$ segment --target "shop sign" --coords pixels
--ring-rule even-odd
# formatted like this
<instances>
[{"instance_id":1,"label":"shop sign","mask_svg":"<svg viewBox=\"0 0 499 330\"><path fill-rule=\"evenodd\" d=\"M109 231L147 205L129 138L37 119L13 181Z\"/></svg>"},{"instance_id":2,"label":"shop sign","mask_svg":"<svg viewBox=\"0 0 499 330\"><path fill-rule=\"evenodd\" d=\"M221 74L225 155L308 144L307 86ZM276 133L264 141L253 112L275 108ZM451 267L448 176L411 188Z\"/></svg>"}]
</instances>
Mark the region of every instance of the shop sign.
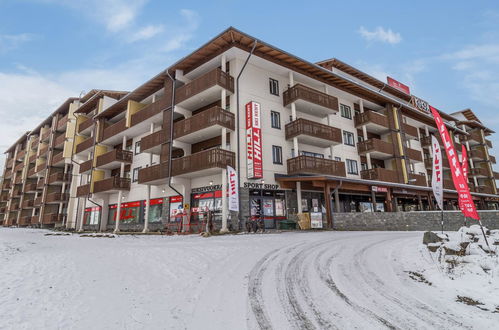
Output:
<instances>
[{"instance_id":1,"label":"shop sign","mask_svg":"<svg viewBox=\"0 0 499 330\"><path fill-rule=\"evenodd\" d=\"M372 186L372 191L375 192L387 193L388 192L388 188L386 187L384 187Z\"/></svg>"},{"instance_id":2,"label":"shop sign","mask_svg":"<svg viewBox=\"0 0 499 330\"><path fill-rule=\"evenodd\" d=\"M322 213L318 212L313 212L311 213L310 214L311 224L311 228L316 229L321 229L323 228Z\"/></svg>"},{"instance_id":3,"label":"shop sign","mask_svg":"<svg viewBox=\"0 0 499 330\"><path fill-rule=\"evenodd\" d=\"M279 189L279 185L277 184L267 184L252 182L244 182L243 186L244 188L257 189L273 190L277 190Z\"/></svg>"},{"instance_id":4,"label":"shop sign","mask_svg":"<svg viewBox=\"0 0 499 330\"><path fill-rule=\"evenodd\" d=\"M428 102L416 97L413 95L411 99L411 102L415 108L416 107L419 110L428 114L430 114L430 106Z\"/></svg>"},{"instance_id":5,"label":"shop sign","mask_svg":"<svg viewBox=\"0 0 499 330\"><path fill-rule=\"evenodd\" d=\"M179 196L172 196L169 198L169 202L172 203L181 203L182 201L182 196L178 195Z\"/></svg>"},{"instance_id":6,"label":"shop sign","mask_svg":"<svg viewBox=\"0 0 499 330\"><path fill-rule=\"evenodd\" d=\"M96 212L101 210L101 208L102 207L99 206L95 207L85 208L85 212Z\"/></svg>"},{"instance_id":7,"label":"shop sign","mask_svg":"<svg viewBox=\"0 0 499 330\"><path fill-rule=\"evenodd\" d=\"M196 188L192 188L191 191L193 193L207 192L208 191L220 190L222 189L222 185L220 184L216 184L218 185L213 185L200 187Z\"/></svg>"},{"instance_id":8,"label":"shop sign","mask_svg":"<svg viewBox=\"0 0 499 330\"><path fill-rule=\"evenodd\" d=\"M263 177L262 143L261 126L261 109L259 103L253 101L246 103L246 132L247 154L247 164L248 178L253 179L259 179Z\"/></svg>"},{"instance_id":9,"label":"shop sign","mask_svg":"<svg viewBox=\"0 0 499 330\"><path fill-rule=\"evenodd\" d=\"M390 77L387 77L387 81L388 85L393 87L405 93L410 95L410 88L406 85Z\"/></svg>"},{"instance_id":10,"label":"shop sign","mask_svg":"<svg viewBox=\"0 0 499 330\"><path fill-rule=\"evenodd\" d=\"M238 212L239 210L239 200L238 177L237 173L234 168L230 167L232 166L227 166L227 171L229 186L229 201L228 210Z\"/></svg>"},{"instance_id":11,"label":"shop sign","mask_svg":"<svg viewBox=\"0 0 499 330\"><path fill-rule=\"evenodd\" d=\"M162 204L163 202L163 198L159 198L155 199L150 199L150 204L151 206L154 205ZM145 206L147 205L147 201L145 199L143 202L144 207Z\"/></svg>"}]
</instances>

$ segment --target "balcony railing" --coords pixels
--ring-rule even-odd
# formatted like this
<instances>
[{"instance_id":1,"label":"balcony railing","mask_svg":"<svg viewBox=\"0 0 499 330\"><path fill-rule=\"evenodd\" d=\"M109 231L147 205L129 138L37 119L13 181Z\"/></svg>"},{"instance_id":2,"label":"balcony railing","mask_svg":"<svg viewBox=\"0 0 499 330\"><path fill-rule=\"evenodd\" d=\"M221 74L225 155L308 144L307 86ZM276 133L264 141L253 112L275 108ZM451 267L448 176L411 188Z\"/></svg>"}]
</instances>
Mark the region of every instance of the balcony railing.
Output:
<instances>
[{"instance_id":1,"label":"balcony railing","mask_svg":"<svg viewBox=\"0 0 499 330\"><path fill-rule=\"evenodd\" d=\"M145 184L153 182L157 182L168 178L169 173L168 168L168 162L155 165L140 169L138 175L138 184Z\"/></svg>"},{"instance_id":2,"label":"balcony railing","mask_svg":"<svg viewBox=\"0 0 499 330\"><path fill-rule=\"evenodd\" d=\"M86 173L92 169L93 159L90 159L80 164L79 171L80 174Z\"/></svg>"},{"instance_id":3,"label":"balcony railing","mask_svg":"<svg viewBox=\"0 0 499 330\"><path fill-rule=\"evenodd\" d=\"M217 85L233 93L234 91L234 78L227 73L222 71L218 68L209 72L178 88L175 92L175 102L180 103L186 100L191 97L196 95L212 87Z\"/></svg>"},{"instance_id":4,"label":"balcony railing","mask_svg":"<svg viewBox=\"0 0 499 330\"><path fill-rule=\"evenodd\" d=\"M390 143L379 139L373 138L367 140L359 142L357 145L358 152L361 154L368 153L377 152L389 155L393 155L393 144Z\"/></svg>"},{"instance_id":5,"label":"balcony railing","mask_svg":"<svg viewBox=\"0 0 499 330\"><path fill-rule=\"evenodd\" d=\"M201 112L190 117L174 123L174 138L176 139L181 137L198 131L202 129L216 125L220 125L234 131L235 126L235 118L234 114L221 108L217 106Z\"/></svg>"},{"instance_id":6,"label":"balcony railing","mask_svg":"<svg viewBox=\"0 0 499 330\"><path fill-rule=\"evenodd\" d=\"M92 147L94 142L92 137L88 137L88 138L76 145L76 154L84 151Z\"/></svg>"},{"instance_id":7,"label":"balcony railing","mask_svg":"<svg viewBox=\"0 0 499 330\"><path fill-rule=\"evenodd\" d=\"M483 177L489 177L490 175L489 170L485 168L475 167L476 168L472 168L471 171L470 170L472 176Z\"/></svg>"},{"instance_id":8,"label":"balcony railing","mask_svg":"<svg viewBox=\"0 0 499 330\"><path fill-rule=\"evenodd\" d=\"M494 190L493 187L484 185L479 185L481 186L476 187L476 191L480 193L489 194L494 194Z\"/></svg>"},{"instance_id":9,"label":"balcony railing","mask_svg":"<svg viewBox=\"0 0 499 330\"><path fill-rule=\"evenodd\" d=\"M410 148L406 148L405 153L406 151L406 156L410 159L418 162L422 162L423 160L422 154L421 151L414 149Z\"/></svg>"},{"instance_id":10,"label":"balcony railing","mask_svg":"<svg viewBox=\"0 0 499 330\"><path fill-rule=\"evenodd\" d=\"M31 145L31 149L36 150L38 146L40 139L38 136L32 140Z\"/></svg>"},{"instance_id":11,"label":"balcony railing","mask_svg":"<svg viewBox=\"0 0 499 330\"><path fill-rule=\"evenodd\" d=\"M67 202L67 201L69 198L69 194L65 193L64 193L54 192L56 193L51 193L46 196L45 204L46 203L54 203Z\"/></svg>"},{"instance_id":12,"label":"balcony railing","mask_svg":"<svg viewBox=\"0 0 499 330\"><path fill-rule=\"evenodd\" d=\"M25 156L26 152L25 150L22 150L18 151L18 152L16 156L16 160L20 160Z\"/></svg>"},{"instance_id":13,"label":"balcony railing","mask_svg":"<svg viewBox=\"0 0 499 330\"><path fill-rule=\"evenodd\" d=\"M77 187L76 197L82 197L86 196L90 194L90 189L91 185L90 184L86 184Z\"/></svg>"},{"instance_id":14,"label":"balcony railing","mask_svg":"<svg viewBox=\"0 0 499 330\"><path fill-rule=\"evenodd\" d=\"M37 183L37 189L43 189L43 188L45 184L44 179L39 179Z\"/></svg>"},{"instance_id":15,"label":"balcony railing","mask_svg":"<svg viewBox=\"0 0 499 330\"><path fill-rule=\"evenodd\" d=\"M59 131L61 131L65 130L66 126L66 125L69 119L67 114L65 116L59 119L57 123L56 129Z\"/></svg>"},{"instance_id":16,"label":"balcony railing","mask_svg":"<svg viewBox=\"0 0 499 330\"><path fill-rule=\"evenodd\" d=\"M62 151L58 153L54 155L53 154L52 161L52 165L54 166L58 164L64 163L64 155Z\"/></svg>"},{"instance_id":17,"label":"balcony railing","mask_svg":"<svg viewBox=\"0 0 499 330\"><path fill-rule=\"evenodd\" d=\"M496 164L496 160L495 156L489 155L489 157L490 161L494 164Z\"/></svg>"},{"instance_id":18,"label":"balcony railing","mask_svg":"<svg viewBox=\"0 0 499 330\"><path fill-rule=\"evenodd\" d=\"M301 156L295 157L287 160L287 170L289 175L298 174L316 174L323 175L344 176L346 175L345 168L345 164L346 163L327 159L308 156Z\"/></svg>"},{"instance_id":19,"label":"balcony railing","mask_svg":"<svg viewBox=\"0 0 499 330\"><path fill-rule=\"evenodd\" d=\"M31 219L31 224L34 225L39 224L39 216L32 216Z\"/></svg>"},{"instance_id":20,"label":"balcony railing","mask_svg":"<svg viewBox=\"0 0 499 330\"><path fill-rule=\"evenodd\" d=\"M20 217L19 221L19 225L22 226L26 226L31 224L31 216L22 216L24 217Z\"/></svg>"},{"instance_id":21,"label":"balcony railing","mask_svg":"<svg viewBox=\"0 0 499 330\"><path fill-rule=\"evenodd\" d=\"M470 158L477 160L486 160L486 155L485 151L484 151L480 149L472 149L470 152Z\"/></svg>"},{"instance_id":22,"label":"balcony railing","mask_svg":"<svg viewBox=\"0 0 499 330\"><path fill-rule=\"evenodd\" d=\"M22 170L24 167L24 162L21 162L17 164L14 168L15 173L17 171L18 171Z\"/></svg>"},{"instance_id":23,"label":"balcony railing","mask_svg":"<svg viewBox=\"0 0 499 330\"><path fill-rule=\"evenodd\" d=\"M120 133L126 130L127 129L126 124L126 117L125 117L120 120L105 128L104 128L101 141L103 141Z\"/></svg>"},{"instance_id":24,"label":"balcony railing","mask_svg":"<svg viewBox=\"0 0 499 330\"><path fill-rule=\"evenodd\" d=\"M153 133L146 136L141 139L141 152L146 152L157 153L159 154L161 144L168 142L169 138L170 138L166 131L162 129L158 131Z\"/></svg>"},{"instance_id":25,"label":"balcony railing","mask_svg":"<svg viewBox=\"0 0 499 330\"><path fill-rule=\"evenodd\" d=\"M283 94L283 105L286 106L298 100L302 100L323 107L333 110L338 111L339 107L338 99L335 97L301 84L296 84L292 87L288 88Z\"/></svg>"},{"instance_id":26,"label":"balcony railing","mask_svg":"<svg viewBox=\"0 0 499 330\"><path fill-rule=\"evenodd\" d=\"M414 137L418 137L418 129L415 127L411 125L404 123L402 123L402 131L407 135Z\"/></svg>"},{"instance_id":27,"label":"balcony railing","mask_svg":"<svg viewBox=\"0 0 499 330\"><path fill-rule=\"evenodd\" d=\"M289 123L285 126L285 131L286 139L291 139L295 137L303 134L315 138L320 139L327 140L331 142L331 144L335 143L337 144L342 143L342 134L340 129L329 126L324 124L301 118L296 120Z\"/></svg>"},{"instance_id":28,"label":"balcony railing","mask_svg":"<svg viewBox=\"0 0 499 330\"><path fill-rule=\"evenodd\" d=\"M494 171L493 174L495 180L499 180L499 172Z\"/></svg>"},{"instance_id":29,"label":"balcony railing","mask_svg":"<svg viewBox=\"0 0 499 330\"><path fill-rule=\"evenodd\" d=\"M485 144L486 144L488 148L492 148L493 146L491 141L487 139L485 139Z\"/></svg>"},{"instance_id":30,"label":"balcony railing","mask_svg":"<svg viewBox=\"0 0 499 330\"><path fill-rule=\"evenodd\" d=\"M356 114L354 117L354 123L356 127L358 127L364 125L373 124L388 129L389 127L388 123L388 119L386 115L373 111L364 111L366 112Z\"/></svg>"},{"instance_id":31,"label":"balcony railing","mask_svg":"<svg viewBox=\"0 0 499 330\"><path fill-rule=\"evenodd\" d=\"M433 159L431 158L425 158L424 160L425 166L427 169L431 169L433 166ZM442 160L442 164L443 168L450 168L450 166L449 162L447 158L443 158Z\"/></svg>"},{"instance_id":32,"label":"balcony railing","mask_svg":"<svg viewBox=\"0 0 499 330\"><path fill-rule=\"evenodd\" d=\"M23 208L33 208L34 206L34 199L25 199L23 202Z\"/></svg>"},{"instance_id":33,"label":"balcony railing","mask_svg":"<svg viewBox=\"0 0 499 330\"><path fill-rule=\"evenodd\" d=\"M55 138L54 143L54 147L61 147L64 143L66 139L65 134L66 133L61 133Z\"/></svg>"},{"instance_id":34,"label":"balcony railing","mask_svg":"<svg viewBox=\"0 0 499 330\"><path fill-rule=\"evenodd\" d=\"M125 163L129 164L132 163L133 156L133 152L125 150L119 149L114 149L110 151L97 157L96 162L96 167L102 167L111 163L116 162L121 163Z\"/></svg>"},{"instance_id":35,"label":"balcony railing","mask_svg":"<svg viewBox=\"0 0 499 330\"><path fill-rule=\"evenodd\" d=\"M6 163L6 168L11 168L13 166L14 160L12 157L11 159L9 159Z\"/></svg>"},{"instance_id":36,"label":"balcony railing","mask_svg":"<svg viewBox=\"0 0 499 330\"><path fill-rule=\"evenodd\" d=\"M57 172L50 175L48 181L49 184L53 184L57 183L68 182L70 178L70 174L69 173Z\"/></svg>"},{"instance_id":37,"label":"balcony railing","mask_svg":"<svg viewBox=\"0 0 499 330\"><path fill-rule=\"evenodd\" d=\"M131 179L118 177L116 176L117 177L113 177L101 180L94 182L94 187L93 192L95 193L99 193L111 191L122 190L130 190L130 180Z\"/></svg>"},{"instance_id":38,"label":"balcony railing","mask_svg":"<svg viewBox=\"0 0 499 330\"><path fill-rule=\"evenodd\" d=\"M37 157L36 153L35 153L29 157L29 163L34 163L36 161Z\"/></svg>"},{"instance_id":39,"label":"balcony railing","mask_svg":"<svg viewBox=\"0 0 499 330\"><path fill-rule=\"evenodd\" d=\"M444 179L443 182L443 187L444 189L455 190L455 187L453 183L452 179Z\"/></svg>"},{"instance_id":40,"label":"balcony railing","mask_svg":"<svg viewBox=\"0 0 499 330\"><path fill-rule=\"evenodd\" d=\"M171 100L168 96L164 96L153 103L149 104L145 106L136 113L131 116L131 126L134 126L160 113L171 105Z\"/></svg>"},{"instance_id":41,"label":"balcony railing","mask_svg":"<svg viewBox=\"0 0 499 330\"><path fill-rule=\"evenodd\" d=\"M361 171L361 178L367 180L381 181L386 182L399 183L399 180L398 175L396 171L390 170L383 168L371 168L373 169L369 169Z\"/></svg>"},{"instance_id":42,"label":"balcony railing","mask_svg":"<svg viewBox=\"0 0 499 330\"><path fill-rule=\"evenodd\" d=\"M41 141L46 141L48 140L51 133L50 129L46 129L44 133L41 134Z\"/></svg>"},{"instance_id":43,"label":"balcony railing","mask_svg":"<svg viewBox=\"0 0 499 330\"><path fill-rule=\"evenodd\" d=\"M172 176L175 176L204 170L214 168L225 168L229 165L233 167L235 162L235 153L227 150L219 149L211 149L203 151L197 153L172 160Z\"/></svg>"},{"instance_id":44,"label":"balcony railing","mask_svg":"<svg viewBox=\"0 0 499 330\"><path fill-rule=\"evenodd\" d=\"M43 146L40 148L39 157L46 157L46 155L48 150L48 146L44 145L46 146Z\"/></svg>"},{"instance_id":45,"label":"balcony railing","mask_svg":"<svg viewBox=\"0 0 499 330\"><path fill-rule=\"evenodd\" d=\"M37 188L37 184L35 183L27 183L25 186L25 191L28 192L36 192Z\"/></svg>"},{"instance_id":46,"label":"balcony railing","mask_svg":"<svg viewBox=\"0 0 499 330\"><path fill-rule=\"evenodd\" d=\"M79 134L89 128L94 124L93 120L89 118L89 119L86 120L82 122L78 125L78 132Z\"/></svg>"},{"instance_id":47,"label":"balcony railing","mask_svg":"<svg viewBox=\"0 0 499 330\"><path fill-rule=\"evenodd\" d=\"M409 181L408 184L410 184L420 186L427 186L426 179L427 178L423 175L409 173L408 177Z\"/></svg>"},{"instance_id":48,"label":"balcony railing","mask_svg":"<svg viewBox=\"0 0 499 330\"><path fill-rule=\"evenodd\" d=\"M47 214L43 215L42 219L42 223L45 224L52 224L59 223L63 222L64 218L64 216L63 214L51 213L52 214Z\"/></svg>"}]
</instances>

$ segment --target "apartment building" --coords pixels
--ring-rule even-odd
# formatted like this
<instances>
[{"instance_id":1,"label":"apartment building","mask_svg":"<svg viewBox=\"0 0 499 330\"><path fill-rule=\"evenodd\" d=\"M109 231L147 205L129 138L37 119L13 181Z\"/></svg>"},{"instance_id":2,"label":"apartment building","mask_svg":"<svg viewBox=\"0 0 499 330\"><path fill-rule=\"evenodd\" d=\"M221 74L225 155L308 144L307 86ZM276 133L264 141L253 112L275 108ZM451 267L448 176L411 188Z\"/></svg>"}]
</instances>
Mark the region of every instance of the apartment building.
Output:
<instances>
[{"instance_id":1,"label":"apartment building","mask_svg":"<svg viewBox=\"0 0 499 330\"><path fill-rule=\"evenodd\" d=\"M337 59L311 63L230 27L204 45L129 93L105 91L94 91L56 111L51 120L19 140L8 151L1 197L5 225L25 225L24 218L48 224L58 222L78 230L148 231L162 229L176 221L179 214L186 214L192 224L199 223L207 209L214 211L217 228L238 228L241 220L263 218L267 227L274 228L278 221L295 217L300 212L322 213L325 221L330 225L336 212L409 211L435 209L431 189L430 134L436 134L436 127L424 101L386 84ZM485 137L494 132L484 126L471 109L449 114L441 111L458 153L465 144L470 158L470 189L479 209L497 208L499 199L495 183L498 174L491 169L496 159L490 154L491 142ZM53 167L54 142L64 131L57 131L58 119L62 115L75 126L66 129L63 146L69 144L58 171L37 173L38 156L34 158L35 189L43 179L42 189L32 194L34 208L25 210L12 192L19 159L18 152L30 148L33 142L49 130L51 138L44 137L51 155L46 158ZM240 191L240 213L230 212L227 205L227 165L235 168L239 175ZM448 171L444 185L445 208L457 209L457 195ZM50 177L60 172L60 176L72 174L58 186L50 183ZM21 170L22 184L31 178ZM31 194L20 185L20 196ZM35 154L40 155L38 140ZM13 202L22 206L11 209Z\"/></svg>"}]
</instances>

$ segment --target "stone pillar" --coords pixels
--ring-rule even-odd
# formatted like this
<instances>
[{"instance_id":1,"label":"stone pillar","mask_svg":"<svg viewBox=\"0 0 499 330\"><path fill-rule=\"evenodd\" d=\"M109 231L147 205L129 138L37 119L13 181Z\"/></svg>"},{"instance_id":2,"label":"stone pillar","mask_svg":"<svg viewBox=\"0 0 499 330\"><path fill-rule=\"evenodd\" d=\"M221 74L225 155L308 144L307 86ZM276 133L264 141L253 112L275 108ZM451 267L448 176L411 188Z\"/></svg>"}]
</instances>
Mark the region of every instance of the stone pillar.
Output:
<instances>
[{"instance_id":1,"label":"stone pillar","mask_svg":"<svg viewBox=\"0 0 499 330\"><path fill-rule=\"evenodd\" d=\"M296 182L297 207L298 213L302 213L302 206L301 199L302 201L301 186L301 182Z\"/></svg>"},{"instance_id":2,"label":"stone pillar","mask_svg":"<svg viewBox=\"0 0 499 330\"><path fill-rule=\"evenodd\" d=\"M115 227L114 231L115 233L119 232L120 219L121 211L121 206L123 194L122 190L119 190L118 195L116 220L115 223ZM120 166L120 178L123 178L124 176L125 167L125 163L122 162ZM122 146L122 150L125 150L127 141L126 134L124 137L123 135Z\"/></svg>"},{"instance_id":3,"label":"stone pillar","mask_svg":"<svg viewBox=\"0 0 499 330\"><path fill-rule=\"evenodd\" d=\"M335 189L334 193L335 203L335 207L336 213L340 213L341 209L340 211L340 202L339 193L338 189Z\"/></svg>"}]
</instances>

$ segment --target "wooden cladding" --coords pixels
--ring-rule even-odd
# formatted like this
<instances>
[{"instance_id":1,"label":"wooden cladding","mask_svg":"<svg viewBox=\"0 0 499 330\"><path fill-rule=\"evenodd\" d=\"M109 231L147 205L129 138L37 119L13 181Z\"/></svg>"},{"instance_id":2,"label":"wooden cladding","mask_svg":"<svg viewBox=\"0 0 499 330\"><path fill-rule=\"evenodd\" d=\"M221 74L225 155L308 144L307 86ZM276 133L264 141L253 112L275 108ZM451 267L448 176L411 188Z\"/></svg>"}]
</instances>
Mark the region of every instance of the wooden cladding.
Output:
<instances>
[{"instance_id":1,"label":"wooden cladding","mask_svg":"<svg viewBox=\"0 0 499 330\"><path fill-rule=\"evenodd\" d=\"M90 159L80 164L79 173L80 174L85 173L91 170L92 169L93 159Z\"/></svg>"},{"instance_id":2,"label":"wooden cladding","mask_svg":"<svg viewBox=\"0 0 499 330\"><path fill-rule=\"evenodd\" d=\"M92 119L88 119L82 122L78 125L78 132L79 134L92 126L93 126L94 123Z\"/></svg>"},{"instance_id":3,"label":"wooden cladding","mask_svg":"<svg viewBox=\"0 0 499 330\"><path fill-rule=\"evenodd\" d=\"M423 161L422 153L418 150L410 148L405 148L405 153L408 158L416 161L421 162Z\"/></svg>"},{"instance_id":4,"label":"wooden cladding","mask_svg":"<svg viewBox=\"0 0 499 330\"><path fill-rule=\"evenodd\" d=\"M190 155L172 160L172 175L175 176L212 168L226 168L228 165L234 167L235 161L235 153L227 150L219 149L211 149L203 151Z\"/></svg>"},{"instance_id":5,"label":"wooden cladding","mask_svg":"<svg viewBox=\"0 0 499 330\"><path fill-rule=\"evenodd\" d=\"M36 161L37 157L36 153L35 153L29 157L29 163L34 163Z\"/></svg>"},{"instance_id":6,"label":"wooden cladding","mask_svg":"<svg viewBox=\"0 0 499 330\"><path fill-rule=\"evenodd\" d=\"M481 186L476 187L476 191L480 193L489 194L494 194L494 190L493 187L485 185L481 185Z\"/></svg>"},{"instance_id":7,"label":"wooden cladding","mask_svg":"<svg viewBox=\"0 0 499 330\"><path fill-rule=\"evenodd\" d=\"M58 147L63 145L65 141L65 133L61 133L55 138L54 143L54 147Z\"/></svg>"},{"instance_id":8,"label":"wooden cladding","mask_svg":"<svg viewBox=\"0 0 499 330\"><path fill-rule=\"evenodd\" d=\"M302 134L329 141L338 143L342 143L342 134L340 129L336 128L320 123L301 118L296 120L289 123L285 126L285 130L286 140L291 139Z\"/></svg>"},{"instance_id":9,"label":"wooden cladding","mask_svg":"<svg viewBox=\"0 0 499 330\"><path fill-rule=\"evenodd\" d=\"M93 193L98 193L110 191L121 190L130 190L130 179L127 178L123 178L116 176L113 177L97 181L94 182L94 186Z\"/></svg>"},{"instance_id":10,"label":"wooden cladding","mask_svg":"<svg viewBox=\"0 0 499 330\"><path fill-rule=\"evenodd\" d=\"M360 171L361 178L367 180L382 181L386 182L399 183L399 179L398 174L396 171L383 168L374 168L370 169Z\"/></svg>"},{"instance_id":11,"label":"wooden cladding","mask_svg":"<svg viewBox=\"0 0 499 330\"><path fill-rule=\"evenodd\" d=\"M16 156L16 160L20 160L23 159L26 153L26 151L25 150L21 150L19 151L18 151Z\"/></svg>"},{"instance_id":12,"label":"wooden cladding","mask_svg":"<svg viewBox=\"0 0 499 330\"><path fill-rule=\"evenodd\" d=\"M412 173L409 173L408 177L409 181L408 184L410 184L420 186L427 186L426 181L426 177L423 175L416 174Z\"/></svg>"},{"instance_id":13,"label":"wooden cladding","mask_svg":"<svg viewBox=\"0 0 499 330\"><path fill-rule=\"evenodd\" d=\"M367 140L359 142L357 145L357 147L359 154L363 154L369 152L378 152L386 154L393 155L393 144L379 139L373 138Z\"/></svg>"},{"instance_id":14,"label":"wooden cladding","mask_svg":"<svg viewBox=\"0 0 499 330\"><path fill-rule=\"evenodd\" d=\"M56 154L52 157L52 165L54 165L58 164L62 162L64 162L64 155L62 151Z\"/></svg>"},{"instance_id":15,"label":"wooden cladding","mask_svg":"<svg viewBox=\"0 0 499 330\"><path fill-rule=\"evenodd\" d=\"M168 178L169 173L168 166L168 162L164 162L166 163L162 163L144 168L140 169L138 175L138 184L146 184L150 182L156 182Z\"/></svg>"},{"instance_id":16,"label":"wooden cladding","mask_svg":"<svg viewBox=\"0 0 499 330\"><path fill-rule=\"evenodd\" d=\"M196 114L191 117L184 119L174 123L174 138L178 138L211 126L215 125L219 125L227 128L231 130L235 130L235 118L234 114L219 107L215 106Z\"/></svg>"},{"instance_id":17,"label":"wooden cladding","mask_svg":"<svg viewBox=\"0 0 499 330\"><path fill-rule=\"evenodd\" d=\"M362 113L357 113L354 117L354 123L356 127L363 126L361 125L373 124L385 127L387 130L389 126L388 123L388 119L386 115L373 111L365 111Z\"/></svg>"},{"instance_id":18,"label":"wooden cladding","mask_svg":"<svg viewBox=\"0 0 499 330\"><path fill-rule=\"evenodd\" d=\"M97 157L96 162L96 167L100 167L115 161L130 164L132 163L133 156L133 152L125 150L119 149L114 149L110 151Z\"/></svg>"},{"instance_id":19,"label":"wooden cladding","mask_svg":"<svg viewBox=\"0 0 499 330\"><path fill-rule=\"evenodd\" d=\"M414 137L418 137L418 129L415 127L406 123L402 123L402 131L407 135Z\"/></svg>"},{"instance_id":20,"label":"wooden cladding","mask_svg":"<svg viewBox=\"0 0 499 330\"><path fill-rule=\"evenodd\" d=\"M34 206L34 199L25 199L23 202L23 208L33 208Z\"/></svg>"},{"instance_id":21,"label":"wooden cladding","mask_svg":"<svg viewBox=\"0 0 499 330\"><path fill-rule=\"evenodd\" d=\"M318 174L322 175L345 176L346 174L345 168L345 164L346 163L327 159L308 156L302 156L295 157L287 160L287 166L288 174L292 175L297 174Z\"/></svg>"},{"instance_id":22,"label":"wooden cladding","mask_svg":"<svg viewBox=\"0 0 499 330\"><path fill-rule=\"evenodd\" d=\"M51 184L59 182L68 182L70 179L70 175L69 173L57 172L55 173L54 173L49 176L48 183Z\"/></svg>"},{"instance_id":23,"label":"wooden cladding","mask_svg":"<svg viewBox=\"0 0 499 330\"><path fill-rule=\"evenodd\" d=\"M425 166L427 169L431 169L433 166L433 159L431 158L425 158L424 160ZM450 168L450 166L449 162L447 158L443 158L442 160L442 164L444 168Z\"/></svg>"},{"instance_id":24,"label":"wooden cladding","mask_svg":"<svg viewBox=\"0 0 499 330\"><path fill-rule=\"evenodd\" d=\"M78 144L76 147L75 153L77 154L86 150L92 147L94 143L93 139L92 137L88 137L88 138Z\"/></svg>"},{"instance_id":25,"label":"wooden cladding","mask_svg":"<svg viewBox=\"0 0 499 330\"><path fill-rule=\"evenodd\" d=\"M46 196L45 203L54 203L67 202L67 201L69 198L69 194L65 193L55 192L56 193L51 193Z\"/></svg>"},{"instance_id":26,"label":"wooden cladding","mask_svg":"<svg viewBox=\"0 0 499 330\"><path fill-rule=\"evenodd\" d=\"M283 105L286 106L300 99L332 110L338 111L339 107L339 103L337 98L301 84L295 84L294 86L287 89L283 94Z\"/></svg>"},{"instance_id":27,"label":"wooden cladding","mask_svg":"<svg viewBox=\"0 0 499 330\"><path fill-rule=\"evenodd\" d=\"M84 185L78 186L77 189L76 193L76 197L82 197L86 196L90 194L90 189L91 185L90 184L86 184Z\"/></svg>"},{"instance_id":28,"label":"wooden cladding","mask_svg":"<svg viewBox=\"0 0 499 330\"><path fill-rule=\"evenodd\" d=\"M31 182L33 183L27 183L25 186L25 192L36 192L37 188L37 183Z\"/></svg>"},{"instance_id":29,"label":"wooden cladding","mask_svg":"<svg viewBox=\"0 0 499 330\"><path fill-rule=\"evenodd\" d=\"M46 129L45 132L42 133L40 138L42 142L43 141L47 141L49 137L51 132L50 129Z\"/></svg>"},{"instance_id":30,"label":"wooden cladding","mask_svg":"<svg viewBox=\"0 0 499 330\"><path fill-rule=\"evenodd\" d=\"M180 103L186 100L191 97L196 95L212 87L217 85L233 93L234 91L234 78L227 73L220 70L220 68L217 68L203 75L180 87L175 91L175 102Z\"/></svg>"},{"instance_id":31,"label":"wooden cladding","mask_svg":"<svg viewBox=\"0 0 499 330\"><path fill-rule=\"evenodd\" d=\"M41 195L39 196L36 198L35 198L34 202L34 206L41 206L42 202L42 197Z\"/></svg>"},{"instance_id":32,"label":"wooden cladding","mask_svg":"<svg viewBox=\"0 0 499 330\"><path fill-rule=\"evenodd\" d=\"M101 142L107 139L124 131L127 129L126 124L126 117L125 117L120 120L115 123L114 123L107 127L103 129L102 139L100 139L100 143Z\"/></svg>"},{"instance_id":33,"label":"wooden cladding","mask_svg":"<svg viewBox=\"0 0 499 330\"><path fill-rule=\"evenodd\" d=\"M131 116L131 126L137 125L137 124L146 120L161 112L171 106L171 98L163 96L163 97L153 103L147 105L136 113Z\"/></svg>"},{"instance_id":34,"label":"wooden cladding","mask_svg":"<svg viewBox=\"0 0 499 330\"><path fill-rule=\"evenodd\" d=\"M158 131L153 133L146 136L141 139L141 151L143 152L147 152L151 149L168 142L170 137L164 129L162 129Z\"/></svg>"},{"instance_id":35,"label":"wooden cladding","mask_svg":"<svg viewBox=\"0 0 499 330\"><path fill-rule=\"evenodd\" d=\"M67 124L69 120L68 115L66 115L63 117L58 119L58 120L56 128L58 131L63 130L65 130L66 124Z\"/></svg>"}]
</instances>

